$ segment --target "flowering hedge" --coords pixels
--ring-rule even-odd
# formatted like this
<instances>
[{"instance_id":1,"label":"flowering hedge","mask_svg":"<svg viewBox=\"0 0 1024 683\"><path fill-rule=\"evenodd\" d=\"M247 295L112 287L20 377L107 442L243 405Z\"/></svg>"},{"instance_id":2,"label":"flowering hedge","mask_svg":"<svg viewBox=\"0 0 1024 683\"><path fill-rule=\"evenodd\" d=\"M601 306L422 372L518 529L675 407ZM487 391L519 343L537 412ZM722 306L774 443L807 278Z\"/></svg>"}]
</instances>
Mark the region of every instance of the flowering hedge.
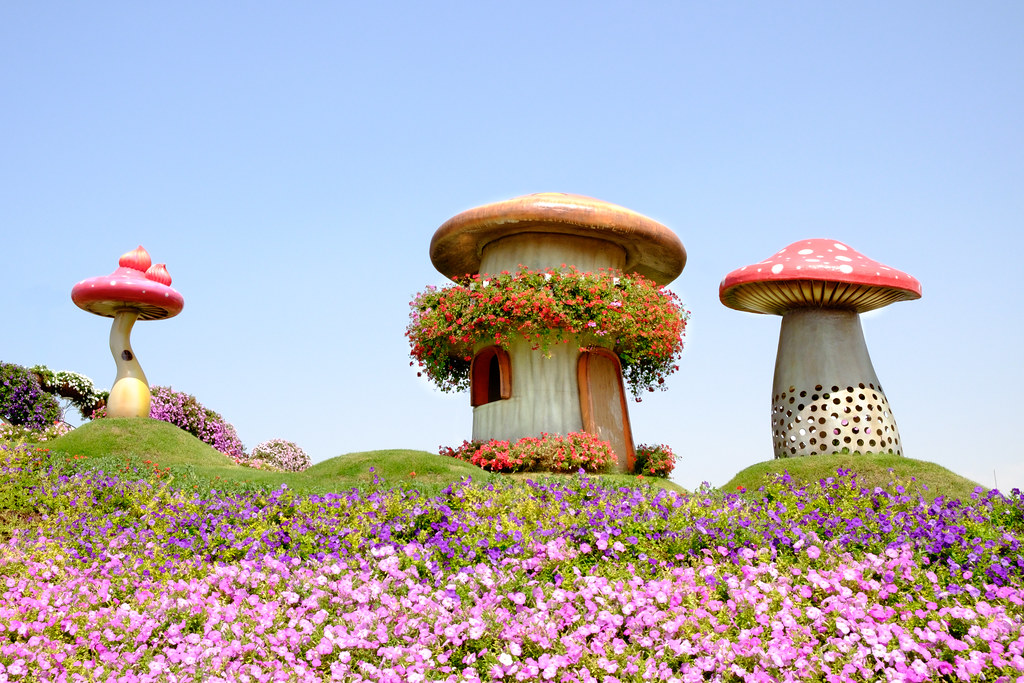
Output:
<instances>
[{"instance_id":1,"label":"flowering hedge","mask_svg":"<svg viewBox=\"0 0 1024 683\"><path fill-rule=\"evenodd\" d=\"M54 371L43 365L36 365L29 369L39 378L42 388L46 391L69 400L76 408L84 419L90 419L94 411L101 406L108 396L108 392L98 390L89 377L70 371Z\"/></svg>"},{"instance_id":2,"label":"flowering hedge","mask_svg":"<svg viewBox=\"0 0 1024 683\"><path fill-rule=\"evenodd\" d=\"M513 443L504 440L466 441L456 448L440 447L440 455L451 457L470 463L489 471L499 472L540 471L571 473L582 469L589 472L601 472L615 461L615 455L609 444L595 435L584 432L573 432L563 436L544 433L539 437L524 437Z\"/></svg>"},{"instance_id":3,"label":"flowering hedge","mask_svg":"<svg viewBox=\"0 0 1024 683\"><path fill-rule=\"evenodd\" d=\"M668 477L675 468L676 456L669 446L663 444L653 445L639 444L636 448L636 459L634 467L634 472L641 475L659 477Z\"/></svg>"},{"instance_id":4,"label":"flowering hedge","mask_svg":"<svg viewBox=\"0 0 1024 683\"><path fill-rule=\"evenodd\" d=\"M674 294L637 274L625 274L615 271L581 272L573 268L540 272L523 269L514 273L468 276L442 289L430 287L413 298L406 335L410 341L412 357L429 379L444 391L458 391L469 387L469 371L474 345L491 340L500 347L518 336L545 353L554 345L576 335L581 346L595 344L613 348L622 363L624 378L634 395L663 385L665 377L676 371L688 315Z\"/></svg>"},{"instance_id":5,"label":"flowering hedge","mask_svg":"<svg viewBox=\"0 0 1024 683\"><path fill-rule=\"evenodd\" d=\"M35 375L25 367L15 364L0 362L0 417L14 425L24 426L33 429L42 429L62 419L62 411L59 403L53 395L43 390Z\"/></svg>"},{"instance_id":6,"label":"flowering hedge","mask_svg":"<svg viewBox=\"0 0 1024 683\"><path fill-rule=\"evenodd\" d=\"M466 481L431 497L400 489L297 497L287 491L201 496L162 486L147 473L77 473L41 453L0 447L0 497L13 492L41 526L36 530L15 527L0 547L0 617L0 676L9 681L177 680L265 681L554 681L558 683L608 683L631 681L892 681L1015 680L1024 673L1024 494L976 493L970 500L925 500L896 483L885 489L863 489L848 470L804 488L780 476L747 497L699 491L690 496L602 485L594 478L482 487Z\"/></svg>"},{"instance_id":7,"label":"flowering hedge","mask_svg":"<svg viewBox=\"0 0 1024 683\"><path fill-rule=\"evenodd\" d=\"M171 387L153 386L151 390L150 418L160 420L174 424L197 437L217 450L231 457L244 457L244 447L236 432L235 428L218 413L205 407L192 395L175 391Z\"/></svg>"}]
</instances>

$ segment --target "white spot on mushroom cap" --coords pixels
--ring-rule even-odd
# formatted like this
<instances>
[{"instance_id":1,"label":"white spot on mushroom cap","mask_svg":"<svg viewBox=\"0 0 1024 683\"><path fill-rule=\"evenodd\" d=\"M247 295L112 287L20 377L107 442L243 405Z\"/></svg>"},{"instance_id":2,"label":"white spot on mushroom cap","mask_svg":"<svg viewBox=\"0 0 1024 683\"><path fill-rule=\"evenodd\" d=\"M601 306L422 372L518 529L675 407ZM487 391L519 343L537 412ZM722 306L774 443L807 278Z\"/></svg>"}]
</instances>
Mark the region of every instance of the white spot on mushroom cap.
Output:
<instances>
[{"instance_id":1,"label":"white spot on mushroom cap","mask_svg":"<svg viewBox=\"0 0 1024 683\"><path fill-rule=\"evenodd\" d=\"M848 256L839 255L834 258L839 261L850 262L851 260Z\"/></svg>"},{"instance_id":2,"label":"white spot on mushroom cap","mask_svg":"<svg viewBox=\"0 0 1024 683\"><path fill-rule=\"evenodd\" d=\"M813 253L813 249L807 248L803 249L798 252L801 255L806 255L811 254Z\"/></svg>"},{"instance_id":3,"label":"white spot on mushroom cap","mask_svg":"<svg viewBox=\"0 0 1024 683\"><path fill-rule=\"evenodd\" d=\"M840 243L834 243L834 247L839 250L843 251L847 251L848 248L844 245Z\"/></svg>"},{"instance_id":4,"label":"white spot on mushroom cap","mask_svg":"<svg viewBox=\"0 0 1024 683\"><path fill-rule=\"evenodd\" d=\"M844 264L839 267L840 271L846 274L852 273L853 269L853 267L847 264Z\"/></svg>"},{"instance_id":5,"label":"white spot on mushroom cap","mask_svg":"<svg viewBox=\"0 0 1024 683\"><path fill-rule=\"evenodd\" d=\"M776 264L772 266L771 271L773 274L777 274L781 272L784 268L783 264Z\"/></svg>"}]
</instances>

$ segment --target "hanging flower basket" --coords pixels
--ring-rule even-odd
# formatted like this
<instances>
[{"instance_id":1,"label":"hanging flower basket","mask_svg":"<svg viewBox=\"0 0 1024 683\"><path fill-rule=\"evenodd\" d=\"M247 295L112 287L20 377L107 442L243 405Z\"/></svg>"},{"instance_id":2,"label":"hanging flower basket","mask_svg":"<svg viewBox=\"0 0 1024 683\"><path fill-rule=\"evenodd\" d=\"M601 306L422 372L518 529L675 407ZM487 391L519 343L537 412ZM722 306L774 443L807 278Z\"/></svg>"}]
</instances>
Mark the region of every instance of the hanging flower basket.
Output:
<instances>
[{"instance_id":1,"label":"hanging flower basket","mask_svg":"<svg viewBox=\"0 0 1024 683\"><path fill-rule=\"evenodd\" d=\"M519 337L531 343L533 348L546 354L555 343L578 343L581 347L596 345L614 350L622 364L624 379L634 395L663 386L665 378L677 370L689 313L683 308L675 294L638 275L606 270L586 274L575 269L532 271L525 268L513 273L465 276L449 287L429 288L413 297L407 334L411 347L411 356L428 378L444 391L458 391L469 388L469 373L474 347L483 342L504 346Z\"/></svg>"}]
</instances>

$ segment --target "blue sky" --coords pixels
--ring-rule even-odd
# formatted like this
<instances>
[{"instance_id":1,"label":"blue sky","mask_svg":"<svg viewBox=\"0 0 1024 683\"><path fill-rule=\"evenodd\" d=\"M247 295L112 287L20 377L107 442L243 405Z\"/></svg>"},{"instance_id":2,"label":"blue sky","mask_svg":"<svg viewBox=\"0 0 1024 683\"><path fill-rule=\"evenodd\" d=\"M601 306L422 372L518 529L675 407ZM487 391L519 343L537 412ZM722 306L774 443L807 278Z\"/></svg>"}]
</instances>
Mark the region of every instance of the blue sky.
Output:
<instances>
[{"instance_id":1,"label":"blue sky","mask_svg":"<svg viewBox=\"0 0 1024 683\"><path fill-rule=\"evenodd\" d=\"M112 272L120 254L142 244L169 269L186 308L173 320L137 323L131 342L151 382L189 392L233 423L248 448L271 437L294 440L317 461L349 452L398 447L432 450L470 437L469 396L443 394L415 376L403 334L413 293L445 282L427 257L431 234L449 217L472 206L534 192L572 192L617 203L659 220L680 235L690 258L672 287L693 313L680 372L630 410L636 441L668 444L681 456L673 479L685 486L725 483L738 469L771 458L770 395L780 319L728 310L717 299L721 277L802 238L835 238L922 281L924 297L863 316L865 337L910 457L933 461L986 485L1024 488L1024 448L1016 435L1024 373L1020 355L1024 208L1024 5L1014 2L260 3L37 3L0 6L0 227L2 238L0 361L79 371L107 389L116 373L106 345L110 322L75 308L69 290L80 279Z\"/></svg>"}]
</instances>

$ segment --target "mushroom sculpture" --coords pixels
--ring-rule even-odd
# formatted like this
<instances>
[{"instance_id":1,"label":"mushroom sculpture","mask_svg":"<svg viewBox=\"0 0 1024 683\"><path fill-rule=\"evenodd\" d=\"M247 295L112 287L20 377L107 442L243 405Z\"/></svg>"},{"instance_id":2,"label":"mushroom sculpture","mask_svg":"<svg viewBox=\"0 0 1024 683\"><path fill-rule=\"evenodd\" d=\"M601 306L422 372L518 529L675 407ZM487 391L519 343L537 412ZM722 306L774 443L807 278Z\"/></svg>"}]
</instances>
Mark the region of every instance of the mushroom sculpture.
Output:
<instances>
[{"instance_id":1,"label":"mushroom sculpture","mask_svg":"<svg viewBox=\"0 0 1024 683\"><path fill-rule=\"evenodd\" d=\"M843 243L828 239L809 239L789 245L765 261L730 272L720 284L720 299L725 306L742 311L783 316L773 384L772 426L775 458L838 452L842 450L902 454L898 431L885 395L875 373L865 343L859 314L894 302L921 298L921 285L915 278L872 260Z\"/></svg>"},{"instance_id":2,"label":"mushroom sculpture","mask_svg":"<svg viewBox=\"0 0 1024 683\"><path fill-rule=\"evenodd\" d=\"M154 320L172 317L180 313L184 304L182 295L170 286L171 278L164 264L152 264L150 256L141 245L136 249L123 255L119 258L119 267L109 275L83 280L73 287L71 296L74 303L81 308L97 315L114 318L108 342L117 367L117 374L107 402L107 414L111 417L149 417L151 396L148 382L130 344L130 332L136 320Z\"/></svg>"},{"instance_id":3,"label":"mushroom sculpture","mask_svg":"<svg viewBox=\"0 0 1024 683\"><path fill-rule=\"evenodd\" d=\"M526 268L532 271L577 269L583 273L605 269L639 274L661 286L678 277L687 259L681 240L664 225L624 207L583 196L558 193L538 193L476 207L452 217L435 232L430 245L430 257L437 270L452 280L470 274L493 274ZM581 348L581 344L560 344L551 348L549 356L535 351L535 345L523 339L477 343L472 361L470 394L473 407L473 440L511 440L547 433L591 432L610 443L617 456L617 470L630 472L635 457L619 359L609 348Z\"/></svg>"}]
</instances>

